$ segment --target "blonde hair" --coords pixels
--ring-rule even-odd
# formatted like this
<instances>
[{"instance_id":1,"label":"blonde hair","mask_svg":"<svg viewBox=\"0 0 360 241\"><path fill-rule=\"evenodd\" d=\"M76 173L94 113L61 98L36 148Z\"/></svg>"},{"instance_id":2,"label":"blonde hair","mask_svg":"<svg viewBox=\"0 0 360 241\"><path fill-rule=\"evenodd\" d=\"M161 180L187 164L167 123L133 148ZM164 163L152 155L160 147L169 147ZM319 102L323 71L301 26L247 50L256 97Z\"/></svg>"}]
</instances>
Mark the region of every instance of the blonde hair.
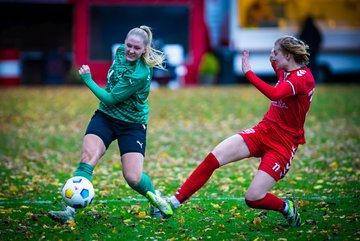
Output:
<instances>
[{"instance_id":1,"label":"blonde hair","mask_svg":"<svg viewBox=\"0 0 360 241\"><path fill-rule=\"evenodd\" d=\"M288 53L292 55L296 63L301 65L305 65L309 64L309 58L310 54L308 52L309 46L302 41L292 36L283 36L276 40L275 44L279 44L280 48L283 53Z\"/></svg>"},{"instance_id":2,"label":"blonde hair","mask_svg":"<svg viewBox=\"0 0 360 241\"><path fill-rule=\"evenodd\" d=\"M163 64L165 60L165 54L161 51L153 48L152 45L152 32L150 27L143 25L142 26L131 29L128 33L126 37L127 38L131 35L136 35L142 38L144 42L145 48L146 50L142 57L145 63L151 67L153 67L161 69L165 69L164 65Z\"/></svg>"}]
</instances>

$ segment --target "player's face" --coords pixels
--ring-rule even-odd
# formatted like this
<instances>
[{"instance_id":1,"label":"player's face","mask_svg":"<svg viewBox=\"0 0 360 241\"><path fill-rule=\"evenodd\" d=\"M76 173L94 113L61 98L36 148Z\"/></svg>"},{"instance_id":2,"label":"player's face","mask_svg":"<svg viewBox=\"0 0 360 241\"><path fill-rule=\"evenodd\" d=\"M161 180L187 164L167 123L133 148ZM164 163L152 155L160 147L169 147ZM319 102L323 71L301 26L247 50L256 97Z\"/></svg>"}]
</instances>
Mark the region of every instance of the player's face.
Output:
<instances>
[{"instance_id":1,"label":"player's face","mask_svg":"<svg viewBox=\"0 0 360 241\"><path fill-rule=\"evenodd\" d=\"M143 39L139 36L135 35L130 35L125 41L125 45L126 61L131 62L135 61L141 57L144 52L145 54L145 47Z\"/></svg>"},{"instance_id":2,"label":"player's face","mask_svg":"<svg viewBox=\"0 0 360 241\"><path fill-rule=\"evenodd\" d=\"M286 70L288 65L288 61L284 54L281 50L280 46L277 44L275 44L274 49L272 56L272 60L275 61L275 62L277 69L282 69Z\"/></svg>"}]
</instances>

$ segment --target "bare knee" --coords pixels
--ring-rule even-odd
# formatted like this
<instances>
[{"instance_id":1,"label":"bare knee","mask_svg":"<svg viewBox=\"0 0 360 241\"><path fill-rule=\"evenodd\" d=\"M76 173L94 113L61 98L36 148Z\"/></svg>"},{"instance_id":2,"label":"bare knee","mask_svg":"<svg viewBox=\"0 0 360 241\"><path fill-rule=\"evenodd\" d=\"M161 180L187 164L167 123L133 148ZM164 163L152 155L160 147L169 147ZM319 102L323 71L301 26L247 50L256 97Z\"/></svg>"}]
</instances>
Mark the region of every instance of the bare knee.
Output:
<instances>
[{"instance_id":1,"label":"bare knee","mask_svg":"<svg viewBox=\"0 0 360 241\"><path fill-rule=\"evenodd\" d=\"M138 185L141 179L141 174L140 176L135 173L123 173L124 178L130 187L134 187Z\"/></svg>"},{"instance_id":2,"label":"bare knee","mask_svg":"<svg viewBox=\"0 0 360 241\"><path fill-rule=\"evenodd\" d=\"M95 135L86 135L83 141L82 151L81 162L87 163L93 166L93 167L97 165L98 161L105 152L106 149L101 139Z\"/></svg>"},{"instance_id":3,"label":"bare knee","mask_svg":"<svg viewBox=\"0 0 360 241\"><path fill-rule=\"evenodd\" d=\"M245 197L245 202L246 200L250 201L254 201L262 199L266 194L267 193L260 192L256 190L250 189L249 189L246 194Z\"/></svg>"},{"instance_id":4,"label":"bare knee","mask_svg":"<svg viewBox=\"0 0 360 241\"><path fill-rule=\"evenodd\" d=\"M258 208L258 201L262 199L265 196L260 193L255 191L250 191L248 190L245 196L245 202L248 207L254 208Z\"/></svg>"}]
</instances>

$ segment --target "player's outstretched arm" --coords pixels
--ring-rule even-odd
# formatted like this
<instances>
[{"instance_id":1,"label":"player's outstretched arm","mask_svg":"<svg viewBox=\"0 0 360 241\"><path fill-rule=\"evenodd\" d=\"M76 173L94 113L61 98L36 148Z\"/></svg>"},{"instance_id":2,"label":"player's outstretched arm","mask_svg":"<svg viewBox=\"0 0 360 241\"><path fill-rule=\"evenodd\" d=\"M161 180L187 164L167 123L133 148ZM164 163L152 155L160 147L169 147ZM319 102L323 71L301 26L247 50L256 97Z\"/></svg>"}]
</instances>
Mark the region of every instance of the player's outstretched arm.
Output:
<instances>
[{"instance_id":1,"label":"player's outstretched arm","mask_svg":"<svg viewBox=\"0 0 360 241\"><path fill-rule=\"evenodd\" d=\"M118 101L113 97L111 93L109 93L96 84L93 80L91 76L90 69L88 65L81 65L83 66L79 69L79 73L83 81L99 100L103 102L107 105L113 105L117 103Z\"/></svg>"},{"instance_id":2,"label":"player's outstretched arm","mask_svg":"<svg viewBox=\"0 0 360 241\"><path fill-rule=\"evenodd\" d=\"M251 67L249 61L249 51L245 50L243 53L242 62L242 69L244 73L246 78L261 92L272 101L275 101L290 95L292 94L292 89L289 83L285 83L281 84L276 87L274 87L268 84L255 75L251 69Z\"/></svg>"}]
</instances>

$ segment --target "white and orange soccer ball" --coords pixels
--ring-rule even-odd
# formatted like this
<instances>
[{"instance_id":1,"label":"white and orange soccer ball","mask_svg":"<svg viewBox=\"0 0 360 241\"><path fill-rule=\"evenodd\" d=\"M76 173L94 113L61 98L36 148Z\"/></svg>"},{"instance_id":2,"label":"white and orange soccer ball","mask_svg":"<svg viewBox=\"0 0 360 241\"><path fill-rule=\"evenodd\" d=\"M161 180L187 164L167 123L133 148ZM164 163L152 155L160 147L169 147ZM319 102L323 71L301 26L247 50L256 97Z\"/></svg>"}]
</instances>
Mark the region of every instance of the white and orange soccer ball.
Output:
<instances>
[{"instance_id":1,"label":"white and orange soccer ball","mask_svg":"<svg viewBox=\"0 0 360 241\"><path fill-rule=\"evenodd\" d=\"M94 189L92 184L89 180L84 177L80 176L76 176L67 180L67 181L64 185L61 193L64 200L68 205L72 207L77 209L79 208L83 208L89 205L90 205L93 200L94 196Z\"/></svg>"}]
</instances>

